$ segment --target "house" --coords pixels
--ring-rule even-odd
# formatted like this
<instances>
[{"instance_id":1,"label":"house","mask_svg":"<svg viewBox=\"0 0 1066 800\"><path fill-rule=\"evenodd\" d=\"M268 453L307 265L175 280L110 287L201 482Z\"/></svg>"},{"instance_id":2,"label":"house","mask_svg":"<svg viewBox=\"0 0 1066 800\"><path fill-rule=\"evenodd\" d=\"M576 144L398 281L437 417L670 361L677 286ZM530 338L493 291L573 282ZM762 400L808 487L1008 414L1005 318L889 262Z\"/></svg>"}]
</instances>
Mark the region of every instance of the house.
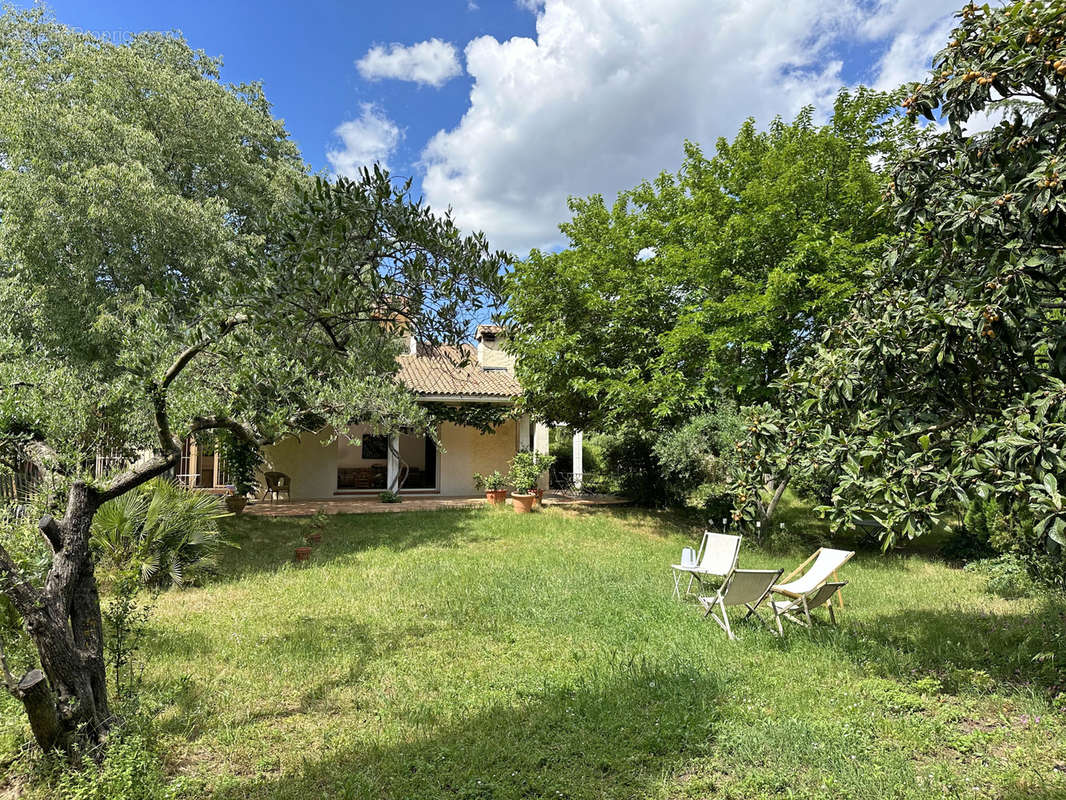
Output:
<instances>
[{"instance_id":1,"label":"house","mask_svg":"<svg viewBox=\"0 0 1066 800\"><path fill-rule=\"evenodd\" d=\"M398 486L401 494L455 496L474 495L473 473L508 472L508 462L520 448L547 452L548 428L532 424L527 415L515 417L510 412L521 391L515 375L513 358L503 348L503 332L498 326L478 326L475 345L429 348L408 338L407 353L398 357L399 367L396 378L423 402L453 406L481 405L496 407L505 412L499 425L490 433L452 422L442 422L437 430L440 447L428 436L400 433L391 440L370 434L365 426L353 423L346 435L334 436L332 429L290 437L264 449L264 471L282 472L291 477L291 497L295 500L370 495ZM224 465L213 451L200 450L190 441L178 472L185 482L207 489L223 489L228 482Z\"/></svg>"}]
</instances>

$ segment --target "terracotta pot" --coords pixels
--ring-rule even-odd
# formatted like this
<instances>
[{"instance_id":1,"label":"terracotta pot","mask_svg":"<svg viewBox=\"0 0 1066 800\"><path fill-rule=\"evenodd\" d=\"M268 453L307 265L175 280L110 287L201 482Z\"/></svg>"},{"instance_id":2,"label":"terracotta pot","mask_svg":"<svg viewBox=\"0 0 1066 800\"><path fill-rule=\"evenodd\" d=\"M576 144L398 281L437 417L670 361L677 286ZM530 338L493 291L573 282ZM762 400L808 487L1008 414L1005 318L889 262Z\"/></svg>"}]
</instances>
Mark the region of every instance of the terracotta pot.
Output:
<instances>
[{"instance_id":1,"label":"terracotta pot","mask_svg":"<svg viewBox=\"0 0 1066 800\"><path fill-rule=\"evenodd\" d=\"M532 509L535 498L535 494L520 494L512 493L511 496L513 504L513 508L516 513L529 513Z\"/></svg>"},{"instance_id":2,"label":"terracotta pot","mask_svg":"<svg viewBox=\"0 0 1066 800\"><path fill-rule=\"evenodd\" d=\"M312 550L311 546L295 547L295 561L307 561L310 557Z\"/></svg>"},{"instance_id":3,"label":"terracotta pot","mask_svg":"<svg viewBox=\"0 0 1066 800\"><path fill-rule=\"evenodd\" d=\"M307 541L312 544L317 544L321 542L322 538L322 532L312 532L306 536Z\"/></svg>"},{"instance_id":4,"label":"terracotta pot","mask_svg":"<svg viewBox=\"0 0 1066 800\"><path fill-rule=\"evenodd\" d=\"M534 499L533 508L540 508L542 505L544 491L538 488L533 490Z\"/></svg>"},{"instance_id":5,"label":"terracotta pot","mask_svg":"<svg viewBox=\"0 0 1066 800\"><path fill-rule=\"evenodd\" d=\"M500 490L488 490L485 494L487 502L492 505L501 505L506 502L507 494L507 490L502 489Z\"/></svg>"},{"instance_id":6,"label":"terracotta pot","mask_svg":"<svg viewBox=\"0 0 1066 800\"><path fill-rule=\"evenodd\" d=\"M229 512L238 516L243 511L248 501L245 496L236 494L225 495L224 502L226 507Z\"/></svg>"}]
</instances>

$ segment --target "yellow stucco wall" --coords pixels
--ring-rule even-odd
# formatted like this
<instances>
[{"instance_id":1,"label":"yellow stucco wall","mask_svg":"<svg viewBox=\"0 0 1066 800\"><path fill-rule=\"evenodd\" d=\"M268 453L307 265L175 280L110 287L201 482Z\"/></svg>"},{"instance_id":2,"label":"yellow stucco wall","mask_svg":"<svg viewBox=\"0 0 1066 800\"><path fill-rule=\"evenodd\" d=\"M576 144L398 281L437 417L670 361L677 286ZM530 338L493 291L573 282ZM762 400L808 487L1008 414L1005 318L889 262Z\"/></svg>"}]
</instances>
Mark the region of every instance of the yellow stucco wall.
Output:
<instances>
[{"instance_id":1,"label":"yellow stucco wall","mask_svg":"<svg viewBox=\"0 0 1066 800\"><path fill-rule=\"evenodd\" d=\"M441 445L447 451L441 454L440 481L441 495L468 495L477 493L472 480L473 473L489 474L495 469L506 475L509 468L508 463L517 450L517 426L515 420L506 420L493 434L483 434L472 428L444 423L440 431Z\"/></svg>"},{"instance_id":2,"label":"yellow stucco wall","mask_svg":"<svg viewBox=\"0 0 1066 800\"><path fill-rule=\"evenodd\" d=\"M264 448L264 471L280 471L292 477L292 499L311 499L332 497L337 487L337 443L323 444L329 437L327 431L319 434L304 433L299 438L289 437L275 445Z\"/></svg>"},{"instance_id":3,"label":"yellow stucco wall","mask_svg":"<svg viewBox=\"0 0 1066 800\"><path fill-rule=\"evenodd\" d=\"M493 434L482 434L474 429L447 423L442 424L440 435L442 450L439 454L439 486L441 495L469 495L477 493L472 478L474 472L486 474L496 470L506 474L509 461L517 450L518 437L517 422L508 419ZM316 499L333 497L337 487L338 443L322 444L330 437L324 432L319 434L303 434L299 439L291 437L264 449L264 471L272 470L285 473L292 478L292 499Z\"/></svg>"}]
</instances>

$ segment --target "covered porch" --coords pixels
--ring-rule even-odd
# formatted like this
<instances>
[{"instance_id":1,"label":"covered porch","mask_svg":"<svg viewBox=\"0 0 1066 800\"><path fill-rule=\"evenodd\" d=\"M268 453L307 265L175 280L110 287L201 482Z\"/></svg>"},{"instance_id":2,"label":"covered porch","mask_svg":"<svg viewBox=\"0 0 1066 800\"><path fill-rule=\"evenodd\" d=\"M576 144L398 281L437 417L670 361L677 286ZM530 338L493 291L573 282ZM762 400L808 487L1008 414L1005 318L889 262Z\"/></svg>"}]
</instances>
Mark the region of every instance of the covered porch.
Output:
<instances>
[{"instance_id":1,"label":"covered porch","mask_svg":"<svg viewBox=\"0 0 1066 800\"><path fill-rule=\"evenodd\" d=\"M484 494L453 497L405 495L400 503L383 503L375 496L354 496L338 498L268 502L270 501L257 501L247 505L244 515L275 517L301 517L312 516L320 510L327 514L380 513L390 513L484 507L486 503ZM543 503L547 507L591 508L601 506L626 504L627 499L608 496L573 496L557 491L545 492Z\"/></svg>"}]
</instances>

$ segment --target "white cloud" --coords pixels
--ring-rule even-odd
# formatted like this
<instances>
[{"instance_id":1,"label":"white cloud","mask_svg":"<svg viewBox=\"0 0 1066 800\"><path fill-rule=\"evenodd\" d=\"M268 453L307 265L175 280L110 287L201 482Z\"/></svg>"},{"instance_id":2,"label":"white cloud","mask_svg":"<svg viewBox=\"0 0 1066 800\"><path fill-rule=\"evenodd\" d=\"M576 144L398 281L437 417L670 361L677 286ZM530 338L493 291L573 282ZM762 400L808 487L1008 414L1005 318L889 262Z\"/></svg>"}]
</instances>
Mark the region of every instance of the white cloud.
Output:
<instances>
[{"instance_id":1,"label":"white cloud","mask_svg":"<svg viewBox=\"0 0 1066 800\"><path fill-rule=\"evenodd\" d=\"M875 5L858 0L669 0L516 0L537 14L536 38L517 37L502 42L485 35L466 46L467 70L474 80L467 110L457 127L436 133L423 151L424 193L434 207L452 206L461 226L485 230L494 245L522 253L530 247L559 244L558 223L567 219L566 196L600 192L612 199L616 192L680 163L682 139L693 139L711 150L717 137L733 135L744 118L752 116L765 125L776 113L788 118L810 103L824 116L843 81L838 45L868 46L873 70L865 82L881 85L921 77L930 54L942 44L956 0L881 0Z\"/></svg>"},{"instance_id":2,"label":"white cloud","mask_svg":"<svg viewBox=\"0 0 1066 800\"><path fill-rule=\"evenodd\" d=\"M873 12L863 20L858 33L871 41L886 40L890 42L877 63L877 75L873 83L877 88L892 89L906 82L923 79L934 54L946 46L949 32L955 23L952 15L961 5L959 0L880 0Z\"/></svg>"},{"instance_id":3,"label":"white cloud","mask_svg":"<svg viewBox=\"0 0 1066 800\"><path fill-rule=\"evenodd\" d=\"M326 157L335 174L351 178L358 178L359 167L368 167L376 163L387 169L387 160L395 150L403 134L402 130L373 104L363 103L360 118L341 123L333 133L340 139L341 149L327 149Z\"/></svg>"},{"instance_id":4,"label":"white cloud","mask_svg":"<svg viewBox=\"0 0 1066 800\"><path fill-rule=\"evenodd\" d=\"M366 80L377 80L385 78L409 81L439 87L463 72L454 44L435 38L408 46L394 43L387 48L383 45L374 45L356 64L358 71Z\"/></svg>"}]
</instances>

